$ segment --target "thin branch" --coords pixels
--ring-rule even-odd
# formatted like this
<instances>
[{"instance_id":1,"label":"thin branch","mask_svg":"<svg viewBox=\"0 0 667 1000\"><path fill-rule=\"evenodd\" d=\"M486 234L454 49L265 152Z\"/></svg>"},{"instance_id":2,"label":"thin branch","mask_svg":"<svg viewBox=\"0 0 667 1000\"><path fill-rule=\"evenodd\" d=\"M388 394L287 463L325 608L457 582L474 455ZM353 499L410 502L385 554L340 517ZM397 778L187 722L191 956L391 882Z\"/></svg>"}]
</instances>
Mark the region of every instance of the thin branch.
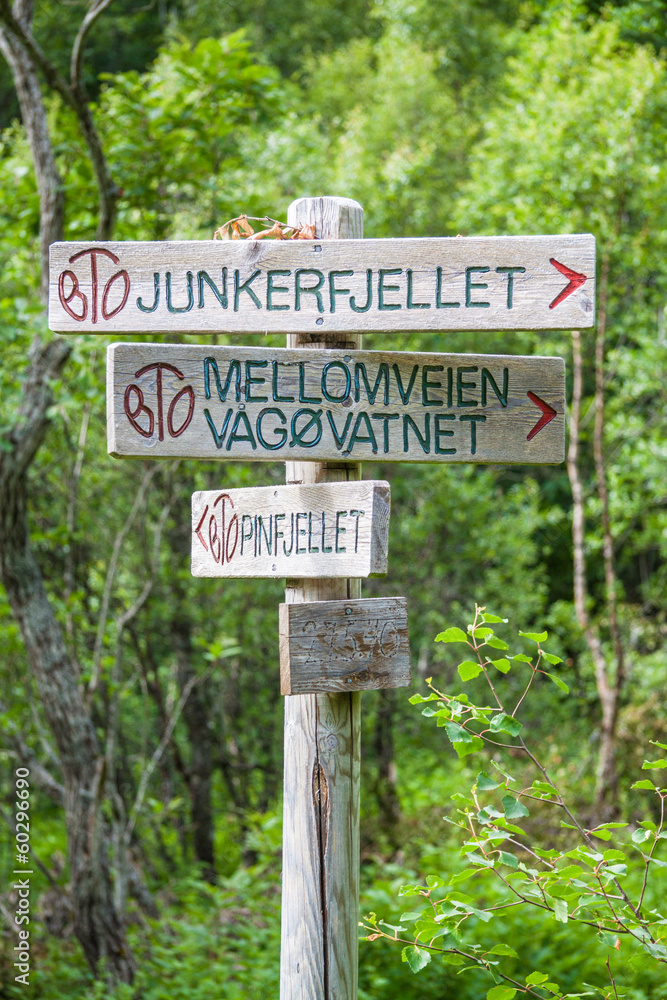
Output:
<instances>
[{"instance_id":1,"label":"thin branch","mask_svg":"<svg viewBox=\"0 0 667 1000\"><path fill-rule=\"evenodd\" d=\"M169 742L180 715L193 687L202 682L209 676L213 669L212 667L199 677L193 675L186 684L177 703L172 712L163 736L150 761L143 773L136 796L124 834L125 843L129 843L152 775L160 761Z\"/></svg>"},{"instance_id":2,"label":"thin branch","mask_svg":"<svg viewBox=\"0 0 667 1000\"><path fill-rule=\"evenodd\" d=\"M121 549L124 542L144 501L148 487L157 470L157 466L151 465L144 474L132 508L123 526L116 537L106 576L94 650L92 671L87 693L87 697L89 704L99 682L102 647L106 626L111 593Z\"/></svg>"},{"instance_id":3,"label":"thin branch","mask_svg":"<svg viewBox=\"0 0 667 1000\"><path fill-rule=\"evenodd\" d=\"M81 84L81 65L85 40L93 26L101 14L109 7L113 0L93 0L90 7L81 24L73 45L70 68L70 85L73 92L79 91Z\"/></svg>"}]
</instances>

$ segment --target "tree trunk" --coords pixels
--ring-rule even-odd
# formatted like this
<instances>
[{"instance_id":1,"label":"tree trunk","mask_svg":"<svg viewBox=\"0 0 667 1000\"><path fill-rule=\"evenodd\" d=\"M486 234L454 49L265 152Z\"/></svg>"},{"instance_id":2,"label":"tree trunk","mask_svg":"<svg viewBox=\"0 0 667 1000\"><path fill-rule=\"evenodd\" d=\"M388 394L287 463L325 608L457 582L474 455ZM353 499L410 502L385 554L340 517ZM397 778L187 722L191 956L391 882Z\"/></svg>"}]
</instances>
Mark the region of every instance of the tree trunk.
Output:
<instances>
[{"instance_id":1,"label":"tree trunk","mask_svg":"<svg viewBox=\"0 0 667 1000\"><path fill-rule=\"evenodd\" d=\"M27 514L27 472L48 426L46 412L52 401L49 381L59 374L71 349L59 339L44 346L36 340L24 389L24 397L18 418L8 440L12 450L0 452L0 577L7 593L14 617L18 622L50 730L55 738L64 780L66 821L75 931L93 972L98 972L103 963L113 979L131 983L135 966L126 941L122 920L114 905L108 853L110 833L101 815L99 799L103 785L103 758L89 713L84 705L74 664L66 650L63 635L48 598L38 563L30 545Z\"/></svg>"},{"instance_id":2,"label":"tree trunk","mask_svg":"<svg viewBox=\"0 0 667 1000\"><path fill-rule=\"evenodd\" d=\"M389 689L379 691L374 737L374 746L378 769L375 789L379 812L379 826L394 851L401 846L397 836L397 827L401 815L400 804L397 792L397 777L394 755L394 719L396 703L396 691Z\"/></svg>"}]
</instances>

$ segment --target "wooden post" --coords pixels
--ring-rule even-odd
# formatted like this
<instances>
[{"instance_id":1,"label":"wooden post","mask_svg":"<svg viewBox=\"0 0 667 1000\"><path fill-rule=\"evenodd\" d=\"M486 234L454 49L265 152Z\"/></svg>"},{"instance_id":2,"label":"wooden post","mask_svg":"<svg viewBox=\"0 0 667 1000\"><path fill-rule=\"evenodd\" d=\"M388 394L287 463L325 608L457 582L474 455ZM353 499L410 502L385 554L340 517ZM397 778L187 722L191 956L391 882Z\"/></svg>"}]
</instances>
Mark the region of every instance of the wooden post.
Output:
<instances>
[{"instance_id":1,"label":"wooden post","mask_svg":"<svg viewBox=\"0 0 667 1000\"><path fill-rule=\"evenodd\" d=\"M360 716L360 692L285 697L284 818L280 1000L357 1000L358 967ZM363 210L357 202L343 198L302 198L289 205L288 224L314 223L319 240L363 237ZM357 598L361 595L361 580L339 579L287 580L285 602L290 603ZM310 484L361 479L361 463L287 462L285 482ZM362 341L359 334L302 332L287 335L287 347L359 349Z\"/></svg>"}]
</instances>

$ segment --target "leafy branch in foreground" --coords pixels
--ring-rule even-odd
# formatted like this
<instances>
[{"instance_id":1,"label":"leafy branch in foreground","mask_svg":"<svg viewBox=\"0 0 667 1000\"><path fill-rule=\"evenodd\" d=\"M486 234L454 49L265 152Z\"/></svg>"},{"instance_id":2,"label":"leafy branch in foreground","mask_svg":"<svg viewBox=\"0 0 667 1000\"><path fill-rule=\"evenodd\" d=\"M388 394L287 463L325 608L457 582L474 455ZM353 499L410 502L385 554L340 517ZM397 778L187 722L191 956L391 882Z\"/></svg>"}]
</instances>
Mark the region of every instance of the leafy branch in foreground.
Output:
<instances>
[{"instance_id":1,"label":"leafy branch in foreground","mask_svg":"<svg viewBox=\"0 0 667 1000\"><path fill-rule=\"evenodd\" d=\"M413 910L403 913L397 926L386 923L371 912L362 923L369 941L383 938L403 944L402 958L416 974L438 954L445 963L467 969L483 969L492 975L495 984L486 994L487 1000L510 1000L518 994L541 999L592 996L621 998L608 953L620 950L622 938L633 939L642 958L667 964L665 917L646 905L649 869L667 865L655 856L659 842L667 837L664 831L667 791L646 778L631 787L650 791L658 798L659 823L647 820L637 824L629 840L608 844L629 823L607 822L588 828L574 813L547 768L525 742L519 713L534 683L544 677L568 694L568 686L550 669L562 661L542 647L548 632L519 632L519 636L536 646L532 657L520 652L510 656L508 644L489 626L506 621L476 605L474 618L466 630L451 626L437 636L436 641L465 644L470 651L457 667L463 683L484 676L491 694L492 706L475 705L466 694L450 695L435 688L429 677L430 695L413 695L410 703L425 705L421 713L443 728L460 758L491 749L497 758L502 751L523 757L535 774L533 782L520 788L501 760L493 759L480 771L468 794L455 793L456 816L447 820L460 830L466 867L449 878L428 874L424 884L403 885L398 895L415 899ZM501 958L520 959L514 948L502 941L489 948L469 939L480 924L489 924L494 915L515 907L532 907L563 924L594 929L605 951L604 973L609 985L589 987L593 992L564 992L548 974L534 969L521 982L501 969ZM541 846L517 823L529 816L532 802L556 812L569 843L563 848ZM513 670L523 672L519 695L510 700L504 692L503 676ZM468 880L479 886L478 899L459 891L458 885ZM647 770L667 769L667 757L643 763ZM489 879L501 890L489 903ZM652 744L667 751L667 744Z\"/></svg>"}]
</instances>

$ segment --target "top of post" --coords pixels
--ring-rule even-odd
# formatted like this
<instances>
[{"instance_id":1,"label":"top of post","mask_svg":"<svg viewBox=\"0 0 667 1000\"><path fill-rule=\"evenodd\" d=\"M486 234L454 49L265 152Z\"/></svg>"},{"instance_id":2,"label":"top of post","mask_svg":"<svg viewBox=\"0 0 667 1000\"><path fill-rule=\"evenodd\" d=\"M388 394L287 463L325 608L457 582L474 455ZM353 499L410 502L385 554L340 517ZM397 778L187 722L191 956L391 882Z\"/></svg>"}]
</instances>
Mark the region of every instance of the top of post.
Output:
<instances>
[{"instance_id":1,"label":"top of post","mask_svg":"<svg viewBox=\"0 0 667 1000\"><path fill-rule=\"evenodd\" d=\"M287 221L289 225L315 224L317 239L363 239L363 210L360 204L352 199L341 197L322 196L310 198L300 198L292 202L288 208Z\"/></svg>"}]
</instances>

